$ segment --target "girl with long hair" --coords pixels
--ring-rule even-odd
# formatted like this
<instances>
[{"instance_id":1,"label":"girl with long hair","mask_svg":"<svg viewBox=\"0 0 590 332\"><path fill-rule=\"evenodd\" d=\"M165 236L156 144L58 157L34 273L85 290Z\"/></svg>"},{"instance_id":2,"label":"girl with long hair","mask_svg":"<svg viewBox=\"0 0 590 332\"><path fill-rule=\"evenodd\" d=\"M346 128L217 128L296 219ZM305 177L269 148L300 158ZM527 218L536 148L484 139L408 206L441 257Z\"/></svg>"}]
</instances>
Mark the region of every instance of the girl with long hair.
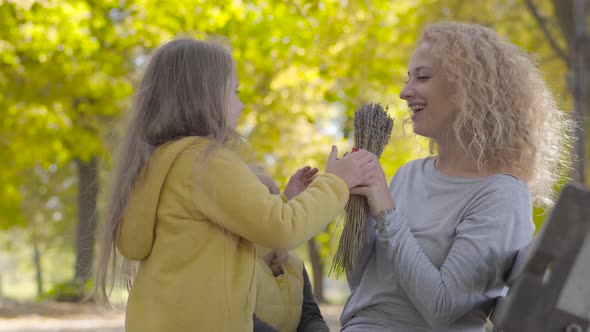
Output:
<instances>
[{"instance_id":1,"label":"girl with long hair","mask_svg":"<svg viewBox=\"0 0 590 332\"><path fill-rule=\"evenodd\" d=\"M349 189L365 182L377 171L375 158L366 151L338 159L335 146L328 158L324 174L318 175L304 191L290 201L273 194L254 175L240 156L242 138L235 130L243 105L238 96L238 80L235 61L225 48L209 42L182 39L169 42L159 48L150 60L136 94L133 110L116 166L98 262L96 288L99 299L108 300L109 272L115 270L117 250L124 258L123 274L130 291L126 312L126 331L252 331L256 294L255 269L257 257L254 243L273 249L291 249L322 230L343 208L349 196Z\"/></svg>"}]
</instances>

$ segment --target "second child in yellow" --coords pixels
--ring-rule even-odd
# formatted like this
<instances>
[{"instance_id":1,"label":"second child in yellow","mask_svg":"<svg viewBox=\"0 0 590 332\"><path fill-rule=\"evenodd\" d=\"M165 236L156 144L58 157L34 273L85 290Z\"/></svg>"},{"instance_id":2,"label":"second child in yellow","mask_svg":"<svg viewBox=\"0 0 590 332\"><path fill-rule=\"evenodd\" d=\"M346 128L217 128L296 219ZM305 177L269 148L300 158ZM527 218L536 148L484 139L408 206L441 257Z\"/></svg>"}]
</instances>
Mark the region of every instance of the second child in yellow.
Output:
<instances>
[{"instance_id":1,"label":"second child in yellow","mask_svg":"<svg viewBox=\"0 0 590 332\"><path fill-rule=\"evenodd\" d=\"M269 250L257 245L258 259L256 268L257 294L255 312L254 332L294 332L329 332L329 329L322 316L313 294L309 277L302 261L294 252ZM259 167L251 166L252 171L267 188L271 194L280 195L283 200L287 201L295 198L308 187L310 181L318 170L307 167L300 169L290 178L284 191L281 193L272 178Z\"/></svg>"}]
</instances>

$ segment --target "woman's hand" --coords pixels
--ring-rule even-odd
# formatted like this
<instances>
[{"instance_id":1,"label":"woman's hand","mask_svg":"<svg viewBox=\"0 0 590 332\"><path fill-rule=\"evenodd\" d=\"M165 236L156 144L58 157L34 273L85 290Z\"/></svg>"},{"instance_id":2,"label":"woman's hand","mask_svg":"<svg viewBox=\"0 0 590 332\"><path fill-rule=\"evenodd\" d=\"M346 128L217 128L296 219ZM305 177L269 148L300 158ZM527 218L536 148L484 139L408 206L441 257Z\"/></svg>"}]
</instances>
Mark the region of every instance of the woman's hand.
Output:
<instances>
[{"instance_id":1,"label":"woman's hand","mask_svg":"<svg viewBox=\"0 0 590 332\"><path fill-rule=\"evenodd\" d=\"M306 189L313 180L315 176L318 172L318 168L312 168L309 166L305 166L305 167L298 169L290 178L285 188L284 193L288 200L290 200L294 198Z\"/></svg>"},{"instance_id":2,"label":"woman's hand","mask_svg":"<svg viewBox=\"0 0 590 332\"><path fill-rule=\"evenodd\" d=\"M371 216L375 218L388 209L395 209L395 204L387 184L384 173L377 157L373 153L368 152L376 161L376 167L370 172L368 174L366 181L351 189L349 194L365 196L367 199ZM356 152L351 154L352 155L356 154Z\"/></svg>"}]
</instances>

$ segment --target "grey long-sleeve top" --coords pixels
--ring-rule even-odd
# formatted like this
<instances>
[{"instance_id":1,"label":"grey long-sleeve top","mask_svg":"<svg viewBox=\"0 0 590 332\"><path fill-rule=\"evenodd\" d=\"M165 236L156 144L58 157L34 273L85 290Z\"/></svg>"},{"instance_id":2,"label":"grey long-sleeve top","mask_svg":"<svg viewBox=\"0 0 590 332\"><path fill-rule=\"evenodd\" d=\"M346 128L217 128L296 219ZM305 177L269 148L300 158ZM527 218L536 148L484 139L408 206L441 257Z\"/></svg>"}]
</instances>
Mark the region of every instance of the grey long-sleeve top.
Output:
<instances>
[{"instance_id":1,"label":"grey long-sleeve top","mask_svg":"<svg viewBox=\"0 0 590 332\"><path fill-rule=\"evenodd\" d=\"M362 248L356 268L346 273L351 293L341 316L341 323L345 332L380 331L481 331L495 299L500 295L504 286L504 276L511 266L517 251L531 242L534 229L531 198L527 185L510 175L502 174L479 178L464 178L447 176L434 168L435 157L412 161L400 168L392 180L390 190L396 204L396 210L383 216L376 224L372 219L369 223L369 242Z\"/></svg>"}]
</instances>

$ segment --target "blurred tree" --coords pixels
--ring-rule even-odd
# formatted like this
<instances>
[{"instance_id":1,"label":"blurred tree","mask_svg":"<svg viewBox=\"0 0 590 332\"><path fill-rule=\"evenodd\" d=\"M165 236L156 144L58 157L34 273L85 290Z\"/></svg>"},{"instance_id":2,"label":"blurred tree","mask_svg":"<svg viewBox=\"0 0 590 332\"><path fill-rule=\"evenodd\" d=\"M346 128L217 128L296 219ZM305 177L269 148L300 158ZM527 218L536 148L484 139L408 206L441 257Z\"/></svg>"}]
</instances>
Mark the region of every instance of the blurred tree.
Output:
<instances>
[{"instance_id":1,"label":"blurred tree","mask_svg":"<svg viewBox=\"0 0 590 332\"><path fill-rule=\"evenodd\" d=\"M76 195L75 187L76 183L75 166L71 163L59 169L53 164L47 170L37 165L27 170L27 175L22 177L20 192L22 198L21 207L26 226L29 231L27 238L33 250L32 256L37 287L37 295L41 296L44 292L44 273L42 261L45 251L58 248L64 249L69 247L73 236L71 235L76 223L72 223L75 213L76 203L75 199Z\"/></svg>"},{"instance_id":2,"label":"blurred tree","mask_svg":"<svg viewBox=\"0 0 590 332\"><path fill-rule=\"evenodd\" d=\"M87 190L98 182L96 170L97 159L104 154L101 140L110 124L109 119L118 116L132 90L129 81L129 74L133 72L132 54L140 44L131 32L130 24L120 12L111 10L113 5L82 1L17 1L0 3L0 47L2 54L0 65L0 80L4 93L0 101L8 113L2 129L2 145L4 161L12 167L2 170L0 177L8 177L36 165L46 169L50 166L60 168L74 160L79 167L80 180L78 205L79 215L77 245L76 278L86 279L90 271L94 241L94 217L96 213L96 190ZM23 180L17 176L6 182L8 189L3 193L11 204L23 200L22 191L15 190ZM22 215L14 209L3 210L0 224L10 226L22 219Z\"/></svg>"},{"instance_id":3,"label":"blurred tree","mask_svg":"<svg viewBox=\"0 0 590 332\"><path fill-rule=\"evenodd\" d=\"M526 0L527 7L536 20L543 31L554 52L558 55L567 66L569 71L565 79L569 90L574 100L574 105L572 117L579 124L576 130L577 139L574 143L574 151L576 158L572 175L573 180L580 183L587 184L587 173L590 166L586 161L588 147L586 142L590 134L590 123L586 120L590 113L590 81L588 77L590 73L590 32L588 26L590 26L590 0L580 0L562 1L552 0L553 14L548 17L541 12L533 0ZM562 36L566 43L566 47L561 47L548 25L558 25Z\"/></svg>"}]
</instances>

